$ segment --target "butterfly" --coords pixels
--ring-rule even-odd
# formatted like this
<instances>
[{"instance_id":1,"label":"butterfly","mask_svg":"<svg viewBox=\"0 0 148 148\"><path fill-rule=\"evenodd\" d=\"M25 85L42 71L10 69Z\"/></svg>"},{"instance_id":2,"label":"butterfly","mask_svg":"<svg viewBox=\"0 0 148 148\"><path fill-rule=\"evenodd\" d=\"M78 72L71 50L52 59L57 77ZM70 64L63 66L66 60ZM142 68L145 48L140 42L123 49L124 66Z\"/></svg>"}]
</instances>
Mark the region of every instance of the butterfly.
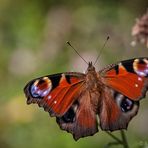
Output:
<instances>
[{"instance_id":1,"label":"butterfly","mask_svg":"<svg viewBox=\"0 0 148 148\"><path fill-rule=\"evenodd\" d=\"M86 73L70 72L60 73L37 78L31 81L25 86L24 90L27 100L27 104L37 103L39 107L43 107L45 111L49 112L51 117L56 117L56 121L59 125L61 129L66 131L72 134L74 139L77 140L80 138L93 135L98 131L98 126L100 126L102 130L111 131L123 129L127 129L128 124L131 119L137 114L139 107L139 101L144 98L148 89L148 57L142 57L121 61L116 64L112 64L97 72L91 61L88 63L88 67Z\"/></svg>"}]
</instances>

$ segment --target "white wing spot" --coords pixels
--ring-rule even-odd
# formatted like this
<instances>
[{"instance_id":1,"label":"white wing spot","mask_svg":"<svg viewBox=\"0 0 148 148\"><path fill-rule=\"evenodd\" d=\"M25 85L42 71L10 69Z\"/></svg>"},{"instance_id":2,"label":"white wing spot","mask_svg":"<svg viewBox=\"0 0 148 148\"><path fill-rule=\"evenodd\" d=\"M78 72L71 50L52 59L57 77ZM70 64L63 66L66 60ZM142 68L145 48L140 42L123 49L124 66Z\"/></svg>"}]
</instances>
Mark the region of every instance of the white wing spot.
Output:
<instances>
[{"instance_id":1,"label":"white wing spot","mask_svg":"<svg viewBox=\"0 0 148 148\"><path fill-rule=\"evenodd\" d=\"M140 77L137 78L139 79L137 80L142 81L142 78Z\"/></svg>"},{"instance_id":2,"label":"white wing spot","mask_svg":"<svg viewBox=\"0 0 148 148\"><path fill-rule=\"evenodd\" d=\"M56 102L58 101L54 101L54 104L58 103Z\"/></svg>"},{"instance_id":3,"label":"white wing spot","mask_svg":"<svg viewBox=\"0 0 148 148\"><path fill-rule=\"evenodd\" d=\"M138 87L138 84L135 84L135 87Z\"/></svg>"},{"instance_id":4,"label":"white wing spot","mask_svg":"<svg viewBox=\"0 0 148 148\"><path fill-rule=\"evenodd\" d=\"M49 101L51 99L51 95L49 95L48 98Z\"/></svg>"}]
</instances>

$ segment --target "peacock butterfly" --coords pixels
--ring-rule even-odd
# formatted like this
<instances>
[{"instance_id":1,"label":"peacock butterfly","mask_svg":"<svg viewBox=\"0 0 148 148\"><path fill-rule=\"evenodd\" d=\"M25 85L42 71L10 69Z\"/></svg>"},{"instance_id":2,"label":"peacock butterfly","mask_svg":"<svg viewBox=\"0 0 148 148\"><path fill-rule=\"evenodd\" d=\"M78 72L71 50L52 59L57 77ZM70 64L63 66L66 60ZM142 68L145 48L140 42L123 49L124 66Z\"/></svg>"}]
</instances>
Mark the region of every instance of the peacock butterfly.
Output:
<instances>
[{"instance_id":1,"label":"peacock butterfly","mask_svg":"<svg viewBox=\"0 0 148 148\"><path fill-rule=\"evenodd\" d=\"M99 118L99 124L102 130L107 130L112 131L122 129L126 129L130 120L137 114L139 106L140 99L144 98L148 89L148 57L144 57L142 58L138 58L122 61L116 64L112 64L103 69L98 72L96 72L95 68L91 62L89 62L87 70L85 74L76 72L70 72L60 73L52 75L48 75L43 77L37 78L31 81L25 86L24 91L27 98L27 104L36 103L46 111L52 116L56 117L56 120L62 130L65 130L73 135L74 139L77 140L82 137L93 135L98 131L98 126L97 115Z\"/></svg>"}]
</instances>

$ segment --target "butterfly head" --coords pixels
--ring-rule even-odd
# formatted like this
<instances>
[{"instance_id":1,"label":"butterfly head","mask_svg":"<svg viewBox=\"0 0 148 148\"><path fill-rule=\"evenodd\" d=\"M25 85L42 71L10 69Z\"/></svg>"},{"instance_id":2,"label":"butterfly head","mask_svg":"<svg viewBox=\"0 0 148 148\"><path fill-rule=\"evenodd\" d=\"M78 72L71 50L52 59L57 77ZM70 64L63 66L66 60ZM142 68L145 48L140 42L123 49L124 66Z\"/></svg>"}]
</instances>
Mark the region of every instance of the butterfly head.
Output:
<instances>
[{"instance_id":1,"label":"butterfly head","mask_svg":"<svg viewBox=\"0 0 148 148\"><path fill-rule=\"evenodd\" d=\"M87 72L91 71L95 71L95 67L94 67L92 62L89 62L88 65Z\"/></svg>"}]
</instances>

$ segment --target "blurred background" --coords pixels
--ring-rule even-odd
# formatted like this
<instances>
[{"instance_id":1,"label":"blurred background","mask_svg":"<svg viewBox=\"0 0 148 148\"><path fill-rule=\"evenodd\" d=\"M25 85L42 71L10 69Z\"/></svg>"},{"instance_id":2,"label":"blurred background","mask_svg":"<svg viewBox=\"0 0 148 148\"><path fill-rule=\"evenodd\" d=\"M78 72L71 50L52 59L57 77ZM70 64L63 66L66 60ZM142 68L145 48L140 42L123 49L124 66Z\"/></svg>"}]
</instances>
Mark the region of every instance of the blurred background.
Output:
<instances>
[{"instance_id":1,"label":"blurred background","mask_svg":"<svg viewBox=\"0 0 148 148\"><path fill-rule=\"evenodd\" d=\"M93 136L91 137L81 139L77 142L74 141L71 134L61 131L56 123L55 118L50 118L49 115L36 105L26 105L26 99L23 93L23 89L26 83L30 80L37 77L49 74L68 71L78 71L82 72L86 70L87 66L84 62L66 43L68 39L81 55L88 61L95 61L96 58L108 35L111 37L104 49L99 59L96 67L98 70L109 64L122 60L142 56L148 56L148 50L143 44L138 44L134 47L130 46L133 39L131 35L132 28L135 23L135 19L142 16L146 11L148 4L148 0L120 0L116 1L98 0L78 0L80 1L69 0L0 0L0 148L27 148L42 148L46 147L51 148L56 148L60 147L67 148L79 148L83 147L88 148L100 148L112 140L105 132L101 131ZM134 148L148 148L148 97L141 101L141 107L138 114L130 123L126 133L130 146ZM113 133L117 136L121 135L118 131Z\"/></svg>"}]
</instances>

